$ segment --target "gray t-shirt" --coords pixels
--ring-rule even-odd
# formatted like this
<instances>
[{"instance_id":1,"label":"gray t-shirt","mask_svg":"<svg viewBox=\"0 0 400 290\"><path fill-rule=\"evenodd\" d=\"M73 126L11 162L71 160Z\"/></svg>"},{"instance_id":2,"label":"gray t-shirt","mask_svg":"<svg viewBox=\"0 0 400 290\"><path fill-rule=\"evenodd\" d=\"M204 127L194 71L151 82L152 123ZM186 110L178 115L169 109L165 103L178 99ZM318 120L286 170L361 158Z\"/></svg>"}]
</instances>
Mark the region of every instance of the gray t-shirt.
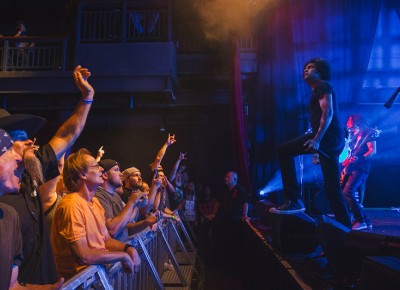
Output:
<instances>
[{"instance_id":1,"label":"gray t-shirt","mask_svg":"<svg viewBox=\"0 0 400 290\"><path fill-rule=\"evenodd\" d=\"M122 200L118 194L116 194L110 193L100 186L96 191L95 195L104 209L105 213L104 212L105 218L106 220L110 218L113 218L121 213L124 206L124 204ZM128 230L126 226L121 232L114 237L116 239L123 242L128 238Z\"/></svg>"}]
</instances>

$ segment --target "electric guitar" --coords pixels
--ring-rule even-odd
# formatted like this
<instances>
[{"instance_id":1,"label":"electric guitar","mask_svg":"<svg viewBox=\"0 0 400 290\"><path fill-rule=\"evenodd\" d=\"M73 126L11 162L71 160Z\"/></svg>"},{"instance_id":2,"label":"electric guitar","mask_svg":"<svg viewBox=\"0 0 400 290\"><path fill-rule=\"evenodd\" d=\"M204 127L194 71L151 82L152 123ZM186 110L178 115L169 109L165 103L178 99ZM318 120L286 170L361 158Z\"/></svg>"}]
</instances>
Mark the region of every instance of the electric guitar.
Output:
<instances>
[{"instance_id":1,"label":"electric guitar","mask_svg":"<svg viewBox=\"0 0 400 290\"><path fill-rule=\"evenodd\" d=\"M343 161L342 166L344 167L341 173L340 183L341 182L342 183L344 178L347 173L348 167L350 166L352 158L357 156L363 146L372 138L378 138L381 132L381 131L376 128L372 128L365 134L366 135L361 137L362 139L353 150L351 150L347 158Z\"/></svg>"}]
</instances>

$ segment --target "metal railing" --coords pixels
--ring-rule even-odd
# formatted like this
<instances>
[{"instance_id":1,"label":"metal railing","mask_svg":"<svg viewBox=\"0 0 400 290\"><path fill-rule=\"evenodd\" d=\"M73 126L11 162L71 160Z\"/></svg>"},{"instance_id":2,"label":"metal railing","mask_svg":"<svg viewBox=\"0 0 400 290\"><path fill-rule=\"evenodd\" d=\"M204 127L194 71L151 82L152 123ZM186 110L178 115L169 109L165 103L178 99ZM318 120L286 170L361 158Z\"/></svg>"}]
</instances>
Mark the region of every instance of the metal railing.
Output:
<instances>
[{"instance_id":1,"label":"metal railing","mask_svg":"<svg viewBox=\"0 0 400 290\"><path fill-rule=\"evenodd\" d=\"M137 6L134 1L123 1L119 3L112 2L108 3L81 3L78 7L78 20L77 43L99 43L122 42L162 42L171 40L171 30L169 6L167 2L161 7L157 5L153 7L149 4L146 6L141 5Z\"/></svg>"},{"instance_id":2,"label":"metal railing","mask_svg":"<svg viewBox=\"0 0 400 290\"><path fill-rule=\"evenodd\" d=\"M80 272L64 284L63 289L67 290L78 289L114 289L145 290L155 289L162 290L171 283L179 287L185 287L189 288L191 276L186 273L189 267L193 273L194 267L195 259L189 260L189 253L196 253L194 246L182 222L175 223L170 221L160 220L157 225L157 231L147 229L135 235L129 237L125 242L133 245L137 249L142 261L140 269L137 273L133 274L124 273L119 262L113 265L109 265L105 267L98 265L91 265ZM189 248L186 248L181 237L183 235L189 244ZM187 257L187 261L182 262L178 255L182 254ZM165 277L166 271L169 276L173 276L172 280L167 281ZM166 269L166 265L169 265L171 269ZM191 266L181 266L182 264L187 265Z\"/></svg>"},{"instance_id":3,"label":"metal railing","mask_svg":"<svg viewBox=\"0 0 400 290\"><path fill-rule=\"evenodd\" d=\"M66 57L67 37L53 37L49 36L43 37L38 37L27 36L23 37L0 37L0 53L1 57L0 62L1 71L40 70L65 70L66 62Z\"/></svg>"},{"instance_id":4,"label":"metal railing","mask_svg":"<svg viewBox=\"0 0 400 290\"><path fill-rule=\"evenodd\" d=\"M163 41L168 40L168 25L167 10L140 10L128 9L127 13L128 17L126 34L127 36L127 41Z\"/></svg>"}]
</instances>

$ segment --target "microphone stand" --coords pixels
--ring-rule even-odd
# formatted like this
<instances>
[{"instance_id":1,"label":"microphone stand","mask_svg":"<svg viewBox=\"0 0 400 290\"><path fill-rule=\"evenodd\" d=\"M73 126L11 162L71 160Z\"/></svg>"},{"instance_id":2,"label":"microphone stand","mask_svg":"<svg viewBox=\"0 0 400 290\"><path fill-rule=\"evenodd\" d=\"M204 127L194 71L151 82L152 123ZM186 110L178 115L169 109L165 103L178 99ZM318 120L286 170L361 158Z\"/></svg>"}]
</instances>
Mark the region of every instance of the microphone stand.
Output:
<instances>
[{"instance_id":1,"label":"microphone stand","mask_svg":"<svg viewBox=\"0 0 400 290\"><path fill-rule=\"evenodd\" d=\"M400 92L400 87L398 87L395 91L385 103L384 106L389 109L393 104L397 97L397 96Z\"/></svg>"}]
</instances>

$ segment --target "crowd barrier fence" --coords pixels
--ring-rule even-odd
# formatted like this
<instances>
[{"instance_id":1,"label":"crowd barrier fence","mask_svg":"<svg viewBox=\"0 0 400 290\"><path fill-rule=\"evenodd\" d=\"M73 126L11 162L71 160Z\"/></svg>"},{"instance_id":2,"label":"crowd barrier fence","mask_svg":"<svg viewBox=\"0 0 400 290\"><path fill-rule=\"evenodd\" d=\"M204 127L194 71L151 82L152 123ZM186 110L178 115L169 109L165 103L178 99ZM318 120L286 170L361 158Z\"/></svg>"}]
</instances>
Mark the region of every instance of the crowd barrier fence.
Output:
<instances>
[{"instance_id":1,"label":"crowd barrier fence","mask_svg":"<svg viewBox=\"0 0 400 290\"><path fill-rule=\"evenodd\" d=\"M159 290L168 289L191 289L192 278L199 279L201 267L195 246L182 220L174 221L162 219L157 223L156 230L147 229L137 234L130 236L125 242L134 246L137 250L141 258L142 263L138 272L133 274L124 273L119 262L112 265L93 265L89 266L64 283L63 289L67 290L78 289L103 289L107 290L112 289L145 290L155 289Z\"/></svg>"}]
</instances>

